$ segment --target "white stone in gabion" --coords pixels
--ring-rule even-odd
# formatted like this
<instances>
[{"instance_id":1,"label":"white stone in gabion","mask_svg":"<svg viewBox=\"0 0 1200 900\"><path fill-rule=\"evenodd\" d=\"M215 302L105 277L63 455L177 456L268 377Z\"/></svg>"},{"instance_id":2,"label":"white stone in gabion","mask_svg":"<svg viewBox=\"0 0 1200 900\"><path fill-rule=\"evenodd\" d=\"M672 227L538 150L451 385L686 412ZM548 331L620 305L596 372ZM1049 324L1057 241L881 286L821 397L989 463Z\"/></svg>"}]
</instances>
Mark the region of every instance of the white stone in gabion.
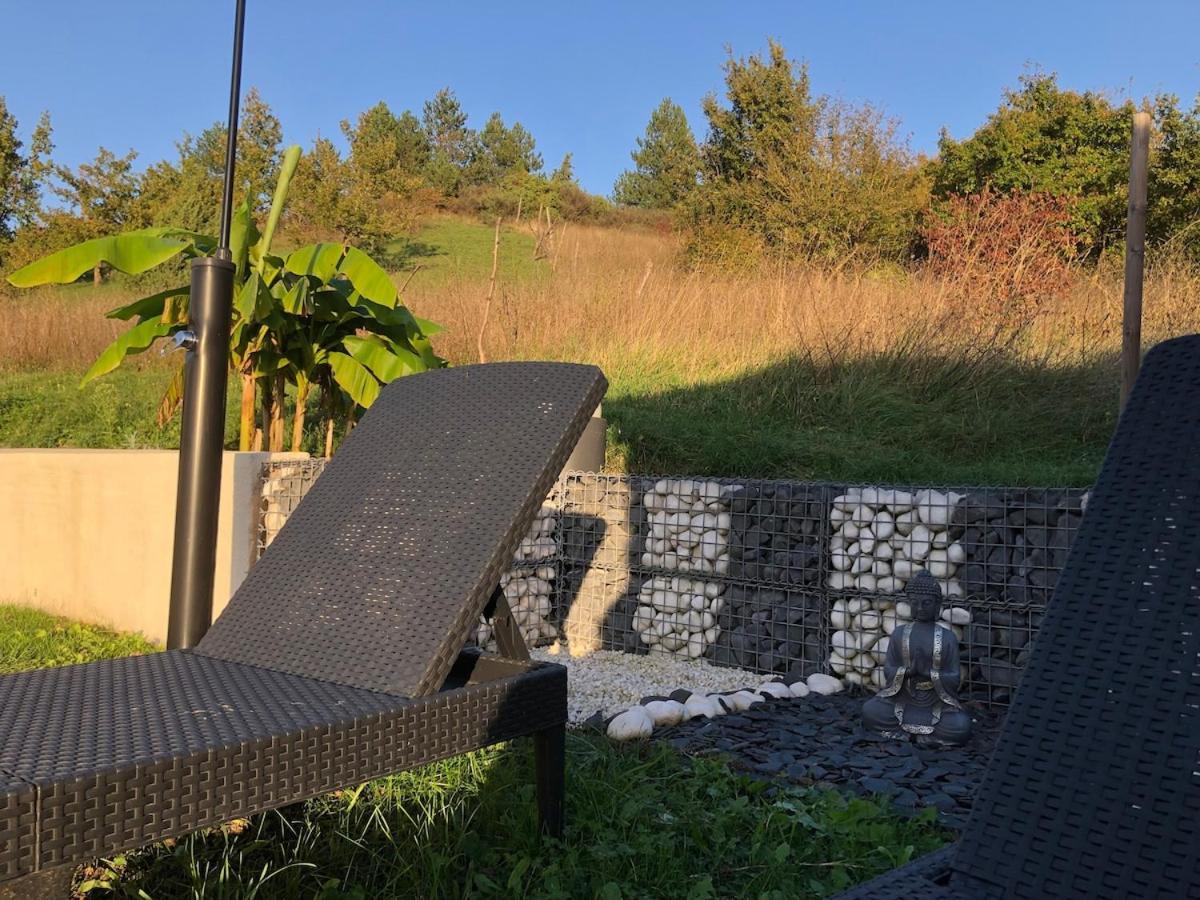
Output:
<instances>
[{"instance_id":1,"label":"white stone in gabion","mask_svg":"<svg viewBox=\"0 0 1200 900\"><path fill-rule=\"evenodd\" d=\"M828 581L829 587L835 590L846 590L854 587L854 576L848 572L837 571L830 573Z\"/></svg>"},{"instance_id":2,"label":"white stone in gabion","mask_svg":"<svg viewBox=\"0 0 1200 900\"><path fill-rule=\"evenodd\" d=\"M972 620L972 616L969 610L961 607L950 607L942 610L941 615L942 620L952 625L959 626L964 626L970 624Z\"/></svg>"},{"instance_id":3,"label":"white stone in gabion","mask_svg":"<svg viewBox=\"0 0 1200 900\"><path fill-rule=\"evenodd\" d=\"M859 644L859 638L857 634L852 631L846 630L840 630L833 633L831 637L831 645L834 650L840 653L844 656L849 657L858 650Z\"/></svg>"},{"instance_id":4,"label":"white stone in gabion","mask_svg":"<svg viewBox=\"0 0 1200 900\"><path fill-rule=\"evenodd\" d=\"M796 680L790 687L792 697L801 698L808 696L810 689L804 681Z\"/></svg>"},{"instance_id":5,"label":"white stone in gabion","mask_svg":"<svg viewBox=\"0 0 1200 900\"><path fill-rule=\"evenodd\" d=\"M634 706L613 718L607 729L607 736L616 741L626 741L651 737L655 725L648 711L640 706Z\"/></svg>"}]
</instances>

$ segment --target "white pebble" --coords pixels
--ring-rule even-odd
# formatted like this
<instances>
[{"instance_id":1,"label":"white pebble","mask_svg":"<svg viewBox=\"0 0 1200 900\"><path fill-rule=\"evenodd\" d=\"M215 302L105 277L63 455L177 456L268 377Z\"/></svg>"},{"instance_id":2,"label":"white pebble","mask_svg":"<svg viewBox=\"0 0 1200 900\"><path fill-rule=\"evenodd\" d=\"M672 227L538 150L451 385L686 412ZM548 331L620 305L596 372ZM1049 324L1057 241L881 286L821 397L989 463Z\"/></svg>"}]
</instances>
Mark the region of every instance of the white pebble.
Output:
<instances>
[{"instance_id":1,"label":"white pebble","mask_svg":"<svg viewBox=\"0 0 1200 900\"><path fill-rule=\"evenodd\" d=\"M826 695L837 693L843 690L843 685L840 680L829 675L821 673L813 673L806 680L807 687L814 693Z\"/></svg>"},{"instance_id":2,"label":"white pebble","mask_svg":"<svg viewBox=\"0 0 1200 900\"><path fill-rule=\"evenodd\" d=\"M607 735L615 741L626 741L651 737L655 724L646 709L640 706L635 706L616 716L609 724L607 730Z\"/></svg>"},{"instance_id":3,"label":"white pebble","mask_svg":"<svg viewBox=\"0 0 1200 900\"><path fill-rule=\"evenodd\" d=\"M776 698L790 698L792 695L791 689L786 685L779 682L765 682L756 689L758 693L765 695L769 695Z\"/></svg>"}]
</instances>

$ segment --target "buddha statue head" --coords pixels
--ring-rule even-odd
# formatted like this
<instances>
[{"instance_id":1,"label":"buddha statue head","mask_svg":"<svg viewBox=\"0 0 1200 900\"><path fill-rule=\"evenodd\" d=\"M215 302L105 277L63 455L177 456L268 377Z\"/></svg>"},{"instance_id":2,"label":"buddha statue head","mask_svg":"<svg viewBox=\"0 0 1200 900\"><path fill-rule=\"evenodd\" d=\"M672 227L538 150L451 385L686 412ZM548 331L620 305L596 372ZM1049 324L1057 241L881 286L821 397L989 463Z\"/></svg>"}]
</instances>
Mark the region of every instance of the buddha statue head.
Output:
<instances>
[{"instance_id":1,"label":"buddha statue head","mask_svg":"<svg viewBox=\"0 0 1200 900\"><path fill-rule=\"evenodd\" d=\"M906 599L910 605L913 618L919 622L931 623L937 620L941 610L942 594L940 585L928 570L921 569L907 584L904 591Z\"/></svg>"}]
</instances>

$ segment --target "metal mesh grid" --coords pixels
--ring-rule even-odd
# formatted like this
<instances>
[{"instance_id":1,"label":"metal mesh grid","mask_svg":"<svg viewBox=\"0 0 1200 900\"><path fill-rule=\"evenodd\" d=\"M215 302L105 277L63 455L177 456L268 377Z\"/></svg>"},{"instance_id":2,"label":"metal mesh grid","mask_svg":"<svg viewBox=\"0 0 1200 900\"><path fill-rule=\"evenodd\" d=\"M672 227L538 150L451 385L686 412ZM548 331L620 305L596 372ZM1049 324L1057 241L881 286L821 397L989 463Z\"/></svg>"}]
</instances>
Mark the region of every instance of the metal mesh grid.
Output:
<instances>
[{"instance_id":1,"label":"metal mesh grid","mask_svg":"<svg viewBox=\"0 0 1200 900\"><path fill-rule=\"evenodd\" d=\"M564 508L563 571L558 597L568 641L634 652L666 651L772 674L826 671L869 689L883 684L882 660L894 627L910 619L901 591L911 576L926 567L940 580L946 599L942 618L962 642L963 693L992 704L1007 705L1028 655L1028 647L1081 521L1088 494L1080 489L893 487L739 479L658 478L571 473L559 485ZM704 604L699 595L720 602L719 612Z\"/></svg>"},{"instance_id":2,"label":"metal mesh grid","mask_svg":"<svg viewBox=\"0 0 1200 900\"><path fill-rule=\"evenodd\" d=\"M902 590L910 577L925 566L939 579L946 597L942 618L961 639L963 695L1006 706L1028 657L1028 649L1083 517L1088 494L1079 488L903 487L716 478L698 479L568 473L560 480L502 582L530 645L564 636L577 649L611 649L634 653L665 651L768 674L828 672L870 690L882 684L882 660L894 627L909 620ZM266 463L259 547L265 546L324 464L318 461ZM483 623L477 639L490 646L491 630Z\"/></svg>"}]
</instances>

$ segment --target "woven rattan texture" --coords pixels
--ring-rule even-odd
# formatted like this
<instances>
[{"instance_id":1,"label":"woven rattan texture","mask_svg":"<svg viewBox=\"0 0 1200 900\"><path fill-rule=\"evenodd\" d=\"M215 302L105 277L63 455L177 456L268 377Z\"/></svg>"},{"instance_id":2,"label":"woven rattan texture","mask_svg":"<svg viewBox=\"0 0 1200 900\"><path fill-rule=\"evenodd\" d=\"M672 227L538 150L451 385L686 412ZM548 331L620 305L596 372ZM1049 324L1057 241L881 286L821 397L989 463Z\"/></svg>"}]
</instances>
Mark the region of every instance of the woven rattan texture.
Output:
<instances>
[{"instance_id":1,"label":"woven rattan texture","mask_svg":"<svg viewBox=\"0 0 1200 900\"><path fill-rule=\"evenodd\" d=\"M1200 335L1166 342L1150 352L1117 429L1079 535L1034 646L1033 653L955 859L955 869L1010 896L1200 896L1200 588Z\"/></svg>"},{"instance_id":2,"label":"woven rattan texture","mask_svg":"<svg viewBox=\"0 0 1200 900\"><path fill-rule=\"evenodd\" d=\"M214 659L182 651L0 677L0 768L37 787L37 869L114 852L295 801L562 723L566 715L566 676L559 666L540 665L526 673L411 700ZM33 788L10 790L0 794L0 877L7 878L33 871Z\"/></svg>"},{"instance_id":3,"label":"woven rattan texture","mask_svg":"<svg viewBox=\"0 0 1200 900\"><path fill-rule=\"evenodd\" d=\"M945 883L950 873L949 867L956 845L951 845L912 861L904 866L838 895L836 900L883 900L888 897L897 900L926 900L955 900L963 895Z\"/></svg>"},{"instance_id":4,"label":"woven rattan texture","mask_svg":"<svg viewBox=\"0 0 1200 900\"><path fill-rule=\"evenodd\" d=\"M36 796L34 786L0 770L0 881L16 877L32 870L36 851Z\"/></svg>"},{"instance_id":5,"label":"woven rattan texture","mask_svg":"<svg viewBox=\"0 0 1200 900\"><path fill-rule=\"evenodd\" d=\"M590 366L544 363L503 363L440 370L398 380L385 388L275 539L197 649L207 655L398 695L421 696L437 690L467 639L607 386L599 370Z\"/></svg>"}]
</instances>

